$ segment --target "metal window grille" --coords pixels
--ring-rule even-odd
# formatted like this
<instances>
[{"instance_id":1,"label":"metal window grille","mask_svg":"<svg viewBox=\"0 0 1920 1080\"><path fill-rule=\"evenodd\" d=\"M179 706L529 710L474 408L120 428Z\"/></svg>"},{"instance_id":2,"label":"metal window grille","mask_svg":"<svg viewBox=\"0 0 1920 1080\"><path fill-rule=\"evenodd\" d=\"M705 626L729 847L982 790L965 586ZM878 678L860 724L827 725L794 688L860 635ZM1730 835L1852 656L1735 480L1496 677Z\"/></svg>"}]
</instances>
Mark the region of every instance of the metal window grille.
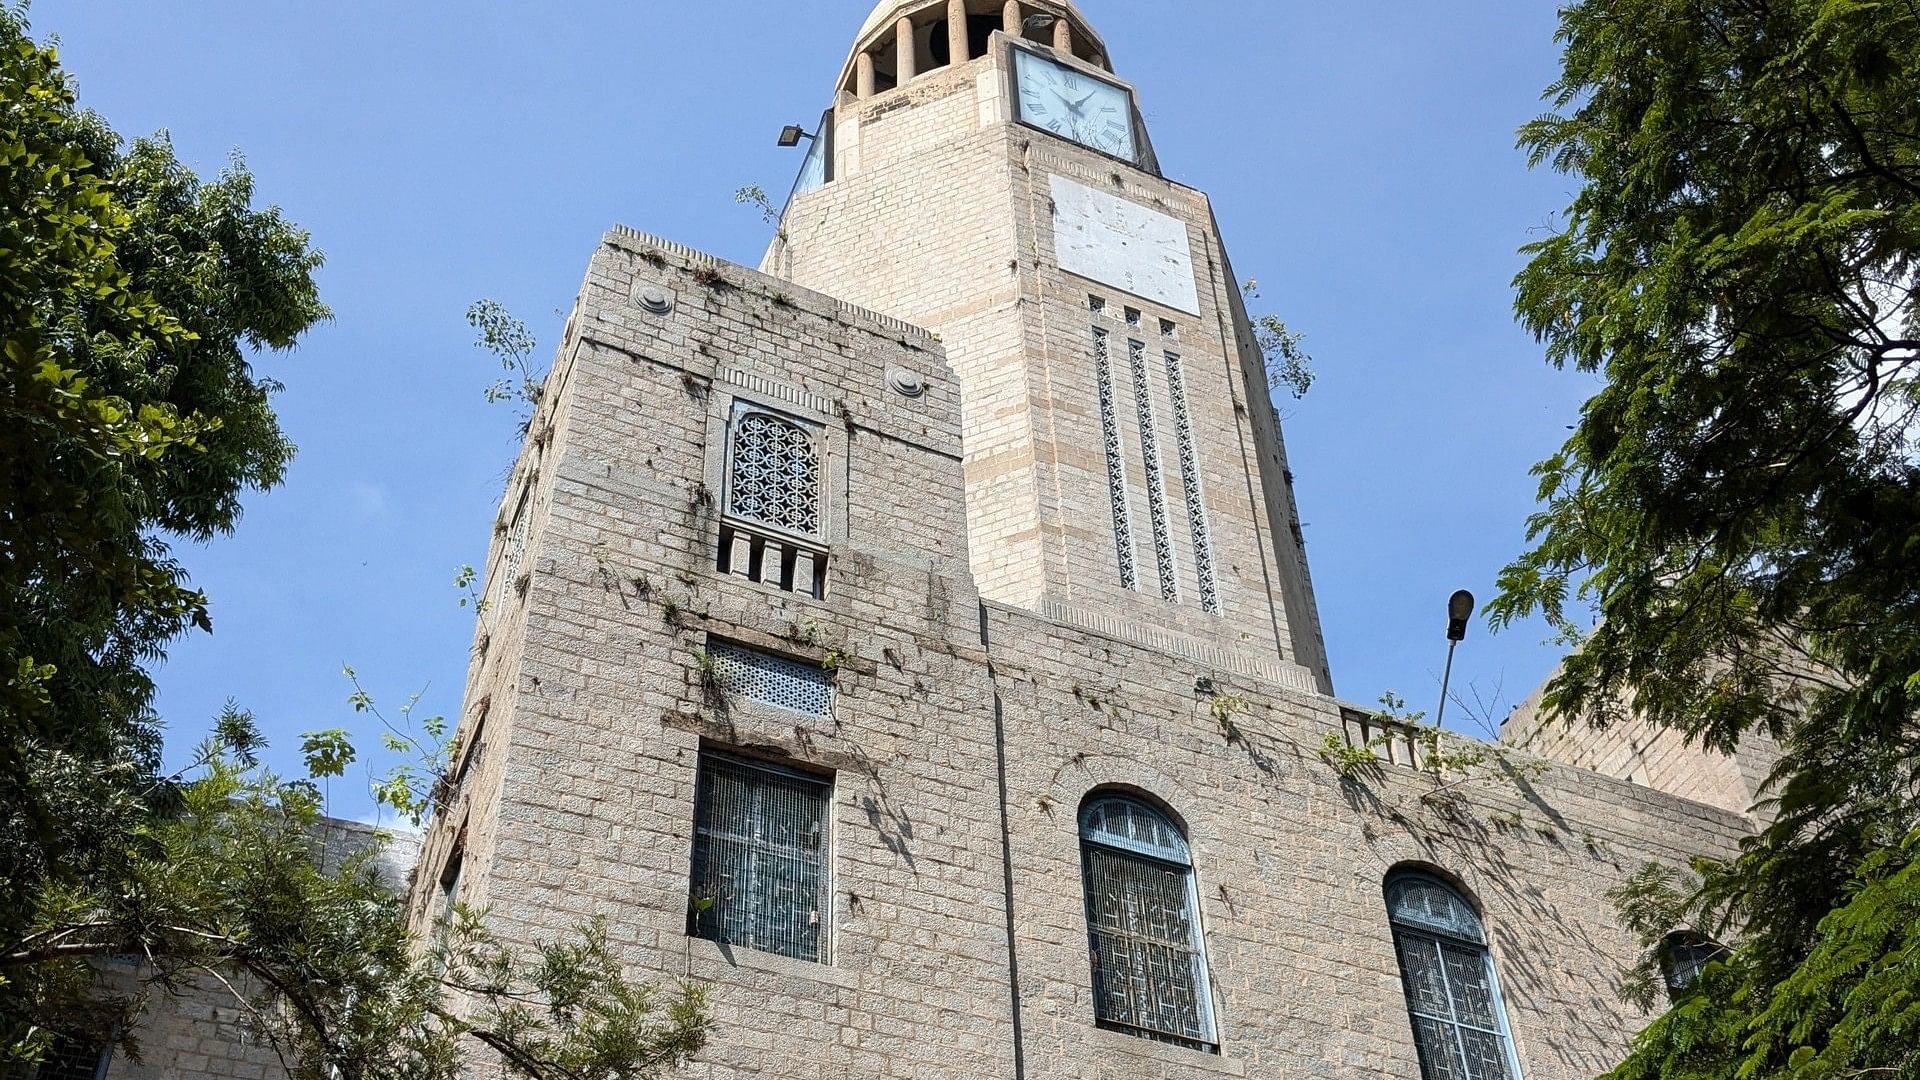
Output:
<instances>
[{"instance_id":1,"label":"metal window grille","mask_svg":"<svg viewBox=\"0 0 1920 1080\"><path fill-rule=\"evenodd\" d=\"M738 517L767 524L800 535L819 536L821 531L820 496L820 457L813 433L799 424L766 412L746 411L735 417L730 443L728 482L728 512Z\"/></svg>"},{"instance_id":2,"label":"metal window grille","mask_svg":"<svg viewBox=\"0 0 1920 1080\"><path fill-rule=\"evenodd\" d=\"M1518 1080L1519 1071L1507 1033L1495 973L1480 921L1464 899L1437 879L1405 875L1388 883L1388 907L1417 1049L1424 1080Z\"/></svg>"},{"instance_id":3,"label":"metal window grille","mask_svg":"<svg viewBox=\"0 0 1920 1080\"><path fill-rule=\"evenodd\" d=\"M1174 413L1178 454L1185 493L1187 513L1194 546L1196 568L1202 605L1206 611L1217 615L1221 610L1215 560L1198 467L1195 432L1185 387L1183 366L1179 354L1169 351L1164 354L1170 398Z\"/></svg>"},{"instance_id":4,"label":"metal window grille","mask_svg":"<svg viewBox=\"0 0 1920 1080\"><path fill-rule=\"evenodd\" d=\"M833 684L829 673L819 666L717 640L709 640L707 647L720 688L725 693L822 719L831 715L833 700Z\"/></svg>"},{"instance_id":5,"label":"metal window grille","mask_svg":"<svg viewBox=\"0 0 1920 1080\"><path fill-rule=\"evenodd\" d=\"M1105 798L1089 803L1081 818L1084 877L1096 1021L1103 1026L1148 1038L1206 1049L1214 1048L1212 1016L1194 881L1187 845L1171 822L1152 808L1129 798Z\"/></svg>"},{"instance_id":6,"label":"metal window grille","mask_svg":"<svg viewBox=\"0 0 1920 1080\"><path fill-rule=\"evenodd\" d=\"M1170 525L1167 512L1165 486L1161 469L1151 390L1145 358L1145 344L1138 341L1129 341L1129 360L1134 386L1152 533L1154 542L1161 595L1166 602L1178 602L1177 574Z\"/></svg>"},{"instance_id":7,"label":"metal window grille","mask_svg":"<svg viewBox=\"0 0 1920 1080\"><path fill-rule=\"evenodd\" d=\"M822 963L827 961L827 912L831 895L827 862L827 823L832 791L829 783L791 770L703 751L698 778L689 924L689 934L719 942Z\"/></svg>"},{"instance_id":8,"label":"metal window grille","mask_svg":"<svg viewBox=\"0 0 1920 1080\"><path fill-rule=\"evenodd\" d=\"M1732 954L1725 946L1697 934L1680 932L1666 938L1663 971L1669 996L1677 996L1698 979L1707 963L1728 957Z\"/></svg>"},{"instance_id":9,"label":"metal window grille","mask_svg":"<svg viewBox=\"0 0 1920 1080\"><path fill-rule=\"evenodd\" d=\"M31 1080L98 1080L105 1077L111 1060L111 1049L89 1040L83 1040L69 1036L62 1036L57 1039L43 1062L25 1074Z\"/></svg>"},{"instance_id":10,"label":"metal window grille","mask_svg":"<svg viewBox=\"0 0 1920 1080\"><path fill-rule=\"evenodd\" d=\"M1111 509L1121 581L1126 589L1139 589L1123 453L1117 418L1110 361L1109 335L1106 330L1095 326L1093 330L1096 380L1110 493Z\"/></svg>"}]
</instances>

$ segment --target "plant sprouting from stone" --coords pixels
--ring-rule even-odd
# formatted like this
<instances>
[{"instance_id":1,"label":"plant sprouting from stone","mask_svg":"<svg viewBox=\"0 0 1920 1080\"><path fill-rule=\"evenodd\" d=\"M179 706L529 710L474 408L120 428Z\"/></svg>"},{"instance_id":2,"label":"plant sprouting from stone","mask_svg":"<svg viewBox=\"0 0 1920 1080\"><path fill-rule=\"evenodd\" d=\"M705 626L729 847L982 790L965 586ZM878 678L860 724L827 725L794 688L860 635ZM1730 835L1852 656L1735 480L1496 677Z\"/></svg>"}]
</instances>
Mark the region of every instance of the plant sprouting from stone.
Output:
<instances>
[{"instance_id":1,"label":"plant sprouting from stone","mask_svg":"<svg viewBox=\"0 0 1920 1080\"><path fill-rule=\"evenodd\" d=\"M1262 354L1269 390L1286 389L1294 399L1304 398L1316 379L1313 357L1304 349L1304 335L1293 330L1277 316L1270 314L1250 316L1253 325L1254 343ZM1249 304L1260 296L1257 279L1248 279L1243 286L1243 293Z\"/></svg>"},{"instance_id":2,"label":"plant sprouting from stone","mask_svg":"<svg viewBox=\"0 0 1920 1080\"><path fill-rule=\"evenodd\" d=\"M1223 738L1230 744L1242 742L1244 737L1236 721L1237 717L1247 712L1250 703L1244 697L1223 693L1216 693L1210 698L1209 711L1219 728Z\"/></svg>"},{"instance_id":3,"label":"plant sprouting from stone","mask_svg":"<svg viewBox=\"0 0 1920 1080\"><path fill-rule=\"evenodd\" d=\"M753 207L759 212L764 222L770 224L778 222L781 216L780 211L760 184L754 183L737 189L734 197L736 204Z\"/></svg>"},{"instance_id":4,"label":"plant sprouting from stone","mask_svg":"<svg viewBox=\"0 0 1920 1080\"><path fill-rule=\"evenodd\" d=\"M477 614L483 614L488 608L488 602L478 589L477 585L479 578L476 570L471 564L464 564L457 569L454 580L454 585L462 594L459 603L462 609L471 607Z\"/></svg>"},{"instance_id":5,"label":"plant sprouting from stone","mask_svg":"<svg viewBox=\"0 0 1920 1080\"><path fill-rule=\"evenodd\" d=\"M451 794L449 724L444 716L434 715L415 718L422 692L413 693L395 711L395 718L388 717L361 682L355 668L345 665L342 672L354 689L347 701L354 712L377 720L383 729L381 736L384 749L400 761L372 782L375 801L391 809L418 828ZM325 739L344 741L346 733L337 729L309 734L308 740Z\"/></svg>"},{"instance_id":6,"label":"plant sprouting from stone","mask_svg":"<svg viewBox=\"0 0 1920 1080\"><path fill-rule=\"evenodd\" d=\"M544 376L535 369L533 361L536 340L524 322L515 317L500 302L482 298L469 306L466 316L469 325L479 332L475 346L493 356L507 375L487 387L485 395L489 402L514 402L522 408L522 429L524 433L541 401Z\"/></svg>"}]
</instances>

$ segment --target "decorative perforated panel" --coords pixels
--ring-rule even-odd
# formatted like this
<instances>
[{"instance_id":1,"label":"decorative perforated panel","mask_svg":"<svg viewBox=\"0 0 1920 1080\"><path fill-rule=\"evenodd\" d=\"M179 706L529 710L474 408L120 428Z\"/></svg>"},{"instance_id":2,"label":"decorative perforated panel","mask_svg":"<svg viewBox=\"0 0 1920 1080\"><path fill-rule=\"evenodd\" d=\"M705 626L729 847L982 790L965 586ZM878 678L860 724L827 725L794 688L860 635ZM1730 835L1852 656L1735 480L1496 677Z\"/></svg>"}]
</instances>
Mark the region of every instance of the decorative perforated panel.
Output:
<instances>
[{"instance_id":1,"label":"decorative perforated panel","mask_svg":"<svg viewBox=\"0 0 1920 1080\"><path fill-rule=\"evenodd\" d=\"M502 556L498 602L503 609L511 597L528 540L530 528L530 491L523 491L517 503Z\"/></svg>"},{"instance_id":2,"label":"decorative perforated panel","mask_svg":"<svg viewBox=\"0 0 1920 1080\"><path fill-rule=\"evenodd\" d=\"M1174 413L1178 453L1185 492L1188 519L1192 535L1201 602L1207 612L1218 614L1221 610L1214 554L1199 473L1194 426L1188 404L1181 358L1176 352L1166 352L1165 359L1169 393Z\"/></svg>"},{"instance_id":3,"label":"decorative perforated panel","mask_svg":"<svg viewBox=\"0 0 1920 1080\"><path fill-rule=\"evenodd\" d=\"M1129 341L1129 360L1134 386L1152 532L1156 555L1161 596L1168 602L1178 602L1176 563L1167 511L1164 481L1161 470L1151 391L1145 359L1145 344L1138 341Z\"/></svg>"},{"instance_id":4,"label":"decorative perforated panel","mask_svg":"<svg viewBox=\"0 0 1920 1080\"><path fill-rule=\"evenodd\" d=\"M719 687L724 693L814 717L829 717L833 702L833 686L828 673L818 666L722 641L709 641L707 649Z\"/></svg>"},{"instance_id":5,"label":"decorative perforated panel","mask_svg":"<svg viewBox=\"0 0 1920 1080\"><path fill-rule=\"evenodd\" d=\"M728 480L728 513L806 536L820 536L820 457L814 434L799 424L767 412L747 411L735 417L731 438Z\"/></svg>"},{"instance_id":6,"label":"decorative perforated panel","mask_svg":"<svg viewBox=\"0 0 1920 1080\"><path fill-rule=\"evenodd\" d=\"M1095 370L1107 469L1110 488L1111 511L1116 541L1118 564L1123 587L1137 590L1138 584L1122 447L1117 419L1111 370L1109 335L1105 329L1093 328Z\"/></svg>"}]
</instances>

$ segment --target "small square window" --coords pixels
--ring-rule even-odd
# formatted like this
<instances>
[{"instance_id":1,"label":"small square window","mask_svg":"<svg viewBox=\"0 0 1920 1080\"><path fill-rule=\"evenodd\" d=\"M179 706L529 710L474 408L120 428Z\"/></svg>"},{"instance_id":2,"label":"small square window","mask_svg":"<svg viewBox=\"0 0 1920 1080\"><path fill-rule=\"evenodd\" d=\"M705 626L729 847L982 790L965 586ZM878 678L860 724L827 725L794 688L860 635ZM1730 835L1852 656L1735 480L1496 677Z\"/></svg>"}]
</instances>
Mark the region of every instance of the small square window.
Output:
<instances>
[{"instance_id":1,"label":"small square window","mask_svg":"<svg viewBox=\"0 0 1920 1080\"><path fill-rule=\"evenodd\" d=\"M1097 296L1089 296L1088 301L1088 306L1090 311L1096 314L1104 313L1106 306L1105 300Z\"/></svg>"},{"instance_id":2,"label":"small square window","mask_svg":"<svg viewBox=\"0 0 1920 1080\"><path fill-rule=\"evenodd\" d=\"M1141 325L1142 321L1142 314L1139 310L1129 307L1124 309L1124 313L1125 321L1128 326L1137 327Z\"/></svg>"},{"instance_id":3,"label":"small square window","mask_svg":"<svg viewBox=\"0 0 1920 1080\"><path fill-rule=\"evenodd\" d=\"M827 962L831 889L827 862L829 813L833 791L829 780L767 763L702 750L696 787L693 852L688 934L722 943L822 963Z\"/></svg>"},{"instance_id":4,"label":"small square window","mask_svg":"<svg viewBox=\"0 0 1920 1080\"><path fill-rule=\"evenodd\" d=\"M1164 337L1173 338L1177 337L1177 329L1176 325L1172 320L1162 319L1159 322L1160 332Z\"/></svg>"}]
</instances>

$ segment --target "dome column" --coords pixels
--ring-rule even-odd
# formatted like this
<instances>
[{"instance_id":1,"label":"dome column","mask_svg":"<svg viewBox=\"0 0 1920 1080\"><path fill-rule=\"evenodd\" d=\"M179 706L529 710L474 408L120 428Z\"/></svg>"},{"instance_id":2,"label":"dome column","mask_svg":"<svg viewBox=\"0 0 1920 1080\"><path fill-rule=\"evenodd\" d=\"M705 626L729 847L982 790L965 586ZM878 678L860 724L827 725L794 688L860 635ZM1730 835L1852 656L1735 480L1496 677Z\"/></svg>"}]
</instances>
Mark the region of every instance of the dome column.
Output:
<instances>
[{"instance_id":1,"label":"dome column","mask_svg":"<svg viewBox=\"0 0 1920 1080\"><path fill-rule=\"evenodd\" d=\"M948 16L947 20L949 43L949 63L954 66L964 65L971 59L967 21L967 0L948 0Z\"/></svg>"},{"instance_id":2,"label":"dome column","mask_svg":"<svg viewBox=\"0 0 1920 1080\"><path fill-rule=\"evenodd\" d=\"M1022 9L1019 0L1006 0L1003 11L1003 31L1010 37L1018 38L1023 36L1022 21Z\"/></svg>"},{"instance_id":3,"label":"dome column","mask_svg":"<svg viewBox=\"0 0 1920 1080\"><path fill-rule=\"evenodd\" d=\"M858 56L856 62L856 92L858 98L865 99L874 96L876 84L875 63L871 52L863 51Z\"/></svg>"},{"instance_id":4,"label":"dome column","mask_svg":"<svg viewBox=\"0 0 1920 1080\"><path fill-rule=\"evenodd\" d=\"M896 24L896 79L897 85L903 86L917 75L917 57L914 27L910 17L901 17Z\"/></svg>"}]
</instances>

